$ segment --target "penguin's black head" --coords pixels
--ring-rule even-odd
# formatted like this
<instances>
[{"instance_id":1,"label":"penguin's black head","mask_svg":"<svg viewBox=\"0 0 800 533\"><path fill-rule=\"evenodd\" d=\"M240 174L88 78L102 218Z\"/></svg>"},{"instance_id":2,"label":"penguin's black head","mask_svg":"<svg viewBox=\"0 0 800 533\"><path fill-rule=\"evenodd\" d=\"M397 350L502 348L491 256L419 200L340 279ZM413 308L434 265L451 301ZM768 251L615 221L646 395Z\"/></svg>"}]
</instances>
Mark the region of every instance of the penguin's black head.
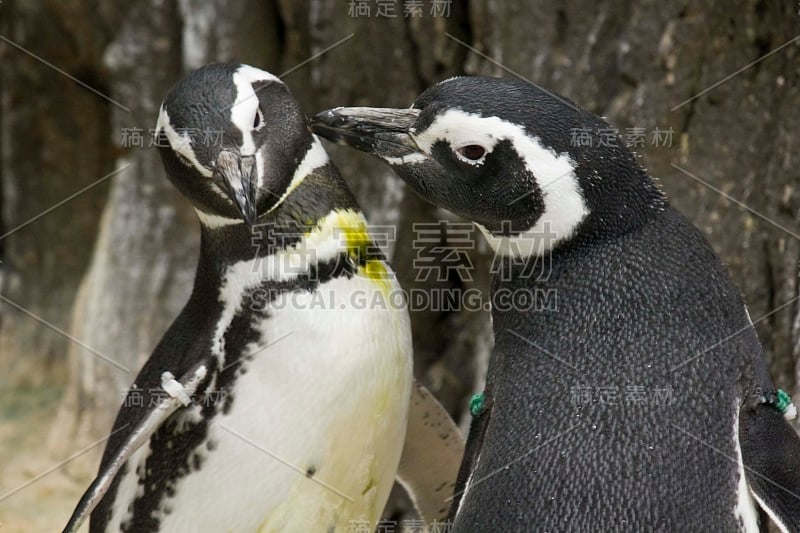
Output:
<instances>
[{"instance_id":1,"label":"penguin's black head","mask_svg":"<svg viewBox=\"0 0 800 533\"><path fill-rule=\"evenodd\" d=\"M156 129L160 154L170 180L193 204L204 222L231 223L241 219L251 225L281 202L291 189L293 177L300 161L311 145L313 139L301 110L286 86L274 75L251 66L235 64L212 64L191 72L173 87L161 106Z\"/></svg>"},{"instance_id":2,"label":"penguin's black head","mask_svg":"<svg viewBox=\"0 0 800 533\"><path fill-rule=\"evenodd\" d=\"M568 239L586 225L591 213L606 211L611 203L620 203L614 192L625 197L627 189L640 187L649 181L628 150L613 146L589 148L573 145L571 132L577 128L609 128L605 122L568 101L528 83L514 79L479 77L461 77L444 81L426 90L409 109L367 108L337 108L319 113L312 121L312 130L329 140L375 154L385 160L423 198L479 224L494 247L502 246L507 239L526 235L527 239L517 239L515 253L537 255L564 239Z\"/></svg>"}]
</instances>

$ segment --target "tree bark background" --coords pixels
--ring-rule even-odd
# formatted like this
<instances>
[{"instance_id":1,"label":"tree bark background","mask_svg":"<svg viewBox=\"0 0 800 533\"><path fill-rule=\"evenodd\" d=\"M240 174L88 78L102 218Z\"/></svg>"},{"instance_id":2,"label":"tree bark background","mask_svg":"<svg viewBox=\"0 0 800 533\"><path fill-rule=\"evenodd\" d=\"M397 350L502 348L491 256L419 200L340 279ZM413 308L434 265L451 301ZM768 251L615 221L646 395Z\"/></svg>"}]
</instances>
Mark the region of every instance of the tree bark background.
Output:
<instances>
[{"instance_id":1,"label":"tree bark background","mask_svg":"<svg viewBox=\"0 0 800 533\"><path fill-rule=\"evenodd\" d=\"M0 42L0 178L0 295L0 387L9 391L26 384L63 388L56 424L49 430L48 449L58 458L106 434L126 388L188 296L194 273L199 232L192 211L166 180L155 150L147 147L161 99L183 73L211 61L240 61L281 74L308 114L337 105L407 106L428 85L456 74L521 76L563 95L607 119L617 129L644 128L649 140L639 150L644 164L661 183L674 205L703 229L744 294L756 323L778 385L797 394L800 351L800 238L800 138L795 134L800 117L800 21L795 4L747 0L734 6L719 2L518 2L467 0L439 3L449 16L433 16L433 0L424 0L422 17L404 17L404 1L395 2L396 18L376 17L378 6L372 1L370 16L353 16L348 1L286 0L228 2L199 0L126 2L34 1L6 0L0 3L0 34L120 103L127 111L93 93L5 41ZM472 254L472 279L423 280L416 278L413 223L455 218L419 200L383 165L359 153L326 144L372 223L398 227L391 257L405 289L487 288L489 256L481 242ZM479 389L492 341L487 313L422 310L413 313L416 373L456 416L462 416L468 395ZM17 231L19 226L108 173L119 173ZM145 147L125 148L120 142L125 128L145 131ZM653 146L649 139L655 128L673 130L672 146ZM783 48L684 105L678 105L786 43ZM674 164L749 207L749 211L680 171ZM20 307L70 334L75 342L22 312ZM95 468L91 453L73 467L76 472ZM111 358L128 371L107 363L97 353Z\"/></svg>"},{"instance_id":2,"label":"tree bark background","mask_svg":"<svg viewBox=\"0 0 800 533\"><path fill-rule=\"evenodd\" d=\"M70 313L76 291L93 249L100 211L108 190L108 181L103 181L69 202L25 226L20 226L113 170L113 148L109 141L111 104L6 42L2 42L0 69L2 73L2 196L0 246L3 254L2 295L59 328L68 330ZM3 36L36 53L83 82L107 93L107 84L100 59L107 37L102 29L100 12L92 6L73 1L12 2L0 4L0 26ZM0 381L28 382L39 385L63 382L68 340L4 301L0 318ZM39 29L48 27L48 39L43 39Z\"/></svg>"}]
</instances>

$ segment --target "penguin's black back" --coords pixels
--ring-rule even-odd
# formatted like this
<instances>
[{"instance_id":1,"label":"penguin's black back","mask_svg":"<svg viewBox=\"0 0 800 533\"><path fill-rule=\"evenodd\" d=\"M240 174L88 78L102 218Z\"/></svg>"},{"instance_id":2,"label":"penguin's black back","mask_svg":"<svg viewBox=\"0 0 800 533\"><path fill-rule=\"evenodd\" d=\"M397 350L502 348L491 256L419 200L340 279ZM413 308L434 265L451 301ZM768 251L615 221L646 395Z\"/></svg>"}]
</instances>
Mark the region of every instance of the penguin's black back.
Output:
<instances>
[{"instance_id":1,"label":"penguin's black back","mask_svg":"<svg viewBox=\"0 0 800 533\"><path fill-rule=\"evenodd\" d=\"M549 306L527 312L494 310L495 346L486 384L494 402L479 460L456 520L456 531L481 531L634 530L732 530L739 527L734 514L738 482L734 427L742 386L750 387L751 366L761 360L761 347L749 323L738 290L733 286L723 265L697 229L669 206L640 228L616 239L577 239L554 251L544 280L496 281L495 289L532 290L555 297L556 310Z\"/></svg>"}]
</instances>

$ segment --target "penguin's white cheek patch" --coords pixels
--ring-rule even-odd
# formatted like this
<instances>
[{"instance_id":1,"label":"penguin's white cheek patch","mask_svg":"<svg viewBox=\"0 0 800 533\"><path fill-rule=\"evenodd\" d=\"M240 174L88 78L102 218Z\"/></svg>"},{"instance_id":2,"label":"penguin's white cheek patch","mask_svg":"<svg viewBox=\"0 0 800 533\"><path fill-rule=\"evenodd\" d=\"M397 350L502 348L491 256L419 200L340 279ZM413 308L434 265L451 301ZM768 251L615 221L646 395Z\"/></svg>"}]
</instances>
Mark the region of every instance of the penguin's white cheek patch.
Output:
<instances>
[{"instance_id":1,"label":"penguin's white cheek patch","mask_svg":"<svg viewBox=\"0 0 800 533\"><path fill-rule=\"evenodd\" d=\"M442 114L433 121L430 126L421 132L412 135L413 140L423 152L430 155L436 143L442 141L448 143L454 151L468 146L475 145L482 147L487 155L492 152L497 142L503 138L498 132L491 129L498 122L512 126L519 127L496 117L488 117L467 113L457 109L451 109ZM475 161L464 160L469 163L475 163Z\"/></svg>"},{"instance_id":2,"label":"penguin's white cheek patch","mask_svg":"<svg viewBox=\"0 0 800 533\"><path fill-rule=\"evenodd\" d=\"M537 255L547 252L559 242L570 238L589 212L576 173L576 164L567 153L559 153L543 144L540 138L530 134L521 126L494 116L483 116L456 109L449 109L437 117L428 128L414 136L414 140L423 151L429 154L437 140L445 140L454 148L476 144L491 152L499 141L506 140L510 142L514 150L536 182L544 203L544 211L535 224L518 237L497 237L484 230L489 243L499 254L524 256Z\"/></svg>"}]
</instances>

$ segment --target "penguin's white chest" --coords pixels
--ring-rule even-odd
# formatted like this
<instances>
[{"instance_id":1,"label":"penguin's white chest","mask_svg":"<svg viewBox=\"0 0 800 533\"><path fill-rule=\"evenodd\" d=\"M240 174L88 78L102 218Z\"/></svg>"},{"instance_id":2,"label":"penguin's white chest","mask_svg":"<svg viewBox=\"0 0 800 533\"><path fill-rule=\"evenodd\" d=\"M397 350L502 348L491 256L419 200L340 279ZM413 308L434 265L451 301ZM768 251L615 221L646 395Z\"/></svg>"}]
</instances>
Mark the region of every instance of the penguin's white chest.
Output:
<instances>
[{"instance_id":1,"label":"penguin's white chest","mask_svg":"<svg viewBox=\"0 0 800 533\"><path fill-rule=\"evenodd\" d=\"M378 519L390 491L404 441L412 372L410 328L406 311L370 307L369 303L380 289L374 281L356 276L336 278L320 286L315 293L297 292L282 295L267 307L268 317L254 324L267 347L245 364L233 387L230 410L215 417L208 430L210 446L200 450L203 468L177 481L175 496L163 501L171 513L161 513L161 528L166 531L346 531L363 520L374 523Z\"/></svg>"}]
</instances>

